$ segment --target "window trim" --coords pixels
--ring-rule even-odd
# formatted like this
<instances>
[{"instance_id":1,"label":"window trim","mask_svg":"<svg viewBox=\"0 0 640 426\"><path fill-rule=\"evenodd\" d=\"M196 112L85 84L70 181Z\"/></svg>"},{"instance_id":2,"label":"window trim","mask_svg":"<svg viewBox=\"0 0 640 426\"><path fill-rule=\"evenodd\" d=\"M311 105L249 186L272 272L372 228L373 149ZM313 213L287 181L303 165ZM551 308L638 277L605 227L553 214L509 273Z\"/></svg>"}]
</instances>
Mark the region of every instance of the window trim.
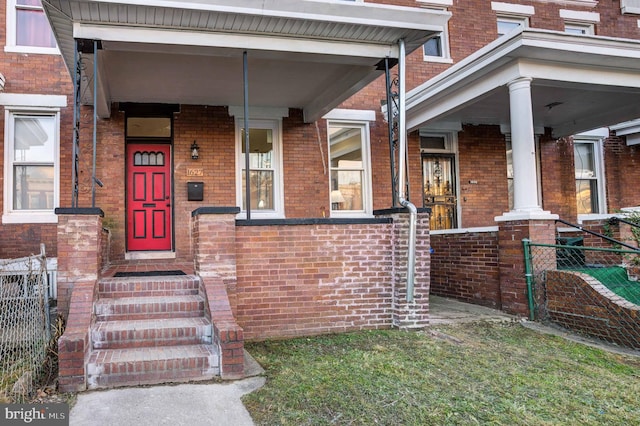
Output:
<instances>
[{"instance_id":1,"label":"window trim","mask_svg":"<svg viewBox=\"0 0 640 426\"><path fill-rule=\"evenodd\" d=\"M440 45L441 55L437 56L427 55L425 49L424 49L426 42L422 45L423 59L426 62L453 63L450 53L448 31L446 30L434 35L428 40L430 40L439 36L440 40Z\"/></svg>"},{"instance_id":2,"label":"window trim","mask_svg":"<svg viewBox=\"0 0 640 426\"><path fill-rule=\"evenodd\" d=\"M519 24L522 28L529 28L529 18L530 17L526 16L506 15L498 14L496 18L496 30L499 38L511 32L502 33L498 32L498 25L500 21L505 22L515 23ZM517 31L515 29L511 31Z\"/></svg>"},{"instance_id":3,"label":"window trim","mask_svg":"<svg viewBox=\"0 0 640 426\"><path fill-rule=\"evenodd\" d=\"M7 0L6 5L6 26L5 30L6 42L4 49L5 52L20 53L45 54L58 55L60 54L59 46L53 47L23 46L17 44L16 36L17 24L17 12L16 14L17 7L16 0Z\"/></svg>"},{"instance_id":4,"label":"window trim","mask_svg":"<svg viewBox=\"0 0 640 426\"><path fill-rule=\"evenodd\" d=\"M4 164L3 207L2 224L42 223L57 223L58 219L54 212L54 208L59 205L60 195L60 108L52 107L44 107L6 106L5 111ZM53 208L45 210L13 210L13 203L13 161L12 157L14 142L14 131L15 115L23 115L31 115L54 116L54 129L55 133L53 165L54 169Z\"/></svg>"},{"instance_id":5,"label":"window trim","mask_svg":"<svg viewBox=\"0 0 640 426\"><path fill-rule=\"evenodd\" d=\"M373 217L373 200L371 170L371 149L370 126L369 121L365 120L360 121L343 119L332 118L327 120L326 124L327 134L327 151L329 174L328 189L328 193L331 194L331 171L335 169L331 165L331 145L329 140L330 128L332 125L345 126L350 126L354 128L360 128L362 132L361 146L363 161L363 183L362 181L363 204L364 210L333 210L331 201L329 198L329 209L330 217L334 218L361 217Z\"/></svg>"},{"instance_id":6,"label":"window trim","mask_svg":"<svg viewBox=\"0 0 640 426\"><path fill-rule=\"evenodd\" d=\"M607 214L606 186L605 182L604 153L604 139L602 136L591 134L579 134L573 136L573 143L591 144L593 147L594 159L596 176L595 177L597 188L598 206L598 211L596 212L585 214L578 214L578 219L591 215L598 214ZM574 174L575 176L575 163L574 165ZM575 202L577 203L577 193ZM578 179L574 178L574 182Z\"/></svg>"},{"instance_id":7,"label":"window trim","mask_svg":"<svg viewBox=\"0 0 640 426\"><path fill-rule=\"evenodd\" d=\"M278 219L285 218L284 199L284 178L283 159L282 118L276 119L249 119L249 129L270 129L273 131L274 181L273 189L274 193L274 209L265 211L251 209L251 219ZM245 158L242 152L242 135L241 131L244 126L244 119L241 117L236 117L235 122L235 155L236 161L236 202L241 210L236 217L238 219L246 219L247 215L246 210L242 209L243 201L243 169L245 165Z\"/></svg>"}]
</instances>

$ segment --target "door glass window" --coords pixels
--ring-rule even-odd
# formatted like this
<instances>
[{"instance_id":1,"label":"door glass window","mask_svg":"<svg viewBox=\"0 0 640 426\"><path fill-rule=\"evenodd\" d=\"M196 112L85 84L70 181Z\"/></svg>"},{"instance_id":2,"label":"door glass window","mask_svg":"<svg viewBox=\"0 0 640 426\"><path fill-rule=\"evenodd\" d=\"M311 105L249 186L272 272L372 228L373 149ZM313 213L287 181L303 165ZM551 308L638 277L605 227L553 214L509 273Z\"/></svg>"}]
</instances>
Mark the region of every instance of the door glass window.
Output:
<instances>
[{"instance_id":1,"label":"door glass window","mask_svg":"<svg viewBox=\"0 0 640 426\"><path fill-rule=\"evenodd\" d=\"M436 155L424 153L422 158L423 176L423 201L424 207L431 208L432 212L430 219L430 230L452 229L457 227L457 200L456 191L454 157L451 155Z\"/></svg>"},{"instance_id":2,"label":"door glass window","mask_svg":"<svg viewBox=\"0 0 640 426\"><path fill-rule=\"evenodd\" d=\"M273 133L273 129L257 129L251 128L249 134L250 151L249 156L250 170L251 210L269 210L273 211L275 209L274 186L274 177L275 173L274 162ZM242 128L242 141L241 145L242 161L242 209L246 210L246 171L244 159L245 151L245 132Z\"/></svg>"}]
</instances>

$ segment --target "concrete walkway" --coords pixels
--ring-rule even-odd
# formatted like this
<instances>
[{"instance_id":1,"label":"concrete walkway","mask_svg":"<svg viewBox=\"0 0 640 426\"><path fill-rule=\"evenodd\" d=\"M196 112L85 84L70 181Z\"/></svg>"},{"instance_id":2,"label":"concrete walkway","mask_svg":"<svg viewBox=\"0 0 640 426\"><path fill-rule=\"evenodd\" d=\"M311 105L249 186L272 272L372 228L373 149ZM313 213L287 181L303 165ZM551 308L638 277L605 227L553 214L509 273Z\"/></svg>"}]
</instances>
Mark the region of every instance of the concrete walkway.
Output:
<instances>
[{"instance_id":1,"label":"concrete walkway","mask_svg":"<svg viewBox=\"0 0 640 426\"><path fill-rule=\"evenodd\" d=\"M189 426L213 426L217 425L250 426L254 424L249 413L241 402L241 397L262 387L267 379L259 375L265 371L245 352L245 369L248 375L255 375L239 381L216 383L196 383L123 388L85 392L78 395L77 401L70 412L70 426L150 426L154 425Z\"/></svg>"},{"instance_id":2,"label":"concrete walkway","mask_svg":"<svg viewBox=\"0 0 640 426\"><path fill-rule=\"evenodd\" d=\"M433 295L430 295L429 302L430 325L450 324L480 321L515 321L519 319L516 316L510 315L498 310L482 306L470 304L451 299Z\"/></svg>"}]
</instances>

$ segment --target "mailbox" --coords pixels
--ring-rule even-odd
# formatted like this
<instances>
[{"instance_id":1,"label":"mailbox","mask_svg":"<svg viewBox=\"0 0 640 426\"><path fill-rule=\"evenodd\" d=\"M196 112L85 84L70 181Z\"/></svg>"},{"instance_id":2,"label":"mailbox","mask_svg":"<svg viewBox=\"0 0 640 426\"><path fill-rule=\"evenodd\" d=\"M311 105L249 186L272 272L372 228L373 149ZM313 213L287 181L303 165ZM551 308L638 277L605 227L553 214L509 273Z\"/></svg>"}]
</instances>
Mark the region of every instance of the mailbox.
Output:
<instances>
[{"instance_id":1,"label":"mailbox","mask_svg":"<svg viewBox=\"0 0 640 426\"><path fill-rule=\"evenodd\" d=\"M203 194L204 182L187 182L188 188L188 201L203 201Z\"/></svg>"}]
</instances>

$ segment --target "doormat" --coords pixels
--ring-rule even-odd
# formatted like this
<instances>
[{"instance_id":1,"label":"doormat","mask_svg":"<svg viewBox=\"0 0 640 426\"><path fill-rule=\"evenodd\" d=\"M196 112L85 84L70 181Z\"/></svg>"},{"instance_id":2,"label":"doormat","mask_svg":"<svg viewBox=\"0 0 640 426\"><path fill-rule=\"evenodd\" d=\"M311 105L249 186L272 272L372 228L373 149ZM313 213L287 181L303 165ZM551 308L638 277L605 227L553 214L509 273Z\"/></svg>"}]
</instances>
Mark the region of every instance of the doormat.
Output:
<instances>
[{"instance_id":1,"label":"doormat","mask_svg":"<svg viewBox=\"0 0 640 426\"><path fill-rule=\"evenodd\" d=\"M114 274L114 277L145 277L168 276L181 276L187 274L181 270L166 270L164 271L146 271L124 272L118 272Z\"/></svg>"}]
</instances>

